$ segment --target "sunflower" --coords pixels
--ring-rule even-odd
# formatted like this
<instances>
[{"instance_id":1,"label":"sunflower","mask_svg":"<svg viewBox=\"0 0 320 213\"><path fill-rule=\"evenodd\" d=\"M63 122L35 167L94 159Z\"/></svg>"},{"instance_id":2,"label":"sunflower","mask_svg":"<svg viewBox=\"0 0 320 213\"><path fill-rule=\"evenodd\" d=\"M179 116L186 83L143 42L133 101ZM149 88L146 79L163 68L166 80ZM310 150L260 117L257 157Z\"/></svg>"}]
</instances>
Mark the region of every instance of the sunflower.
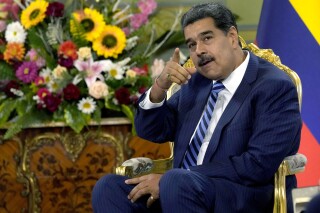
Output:
<instances>
[{"instance_id":1,"label":"sunflower","mask_svg":"<svg viewBox=\"0 0 320 213\"><path fill-rule=\"evenodd\" d=\"M35 0L37 1L33 1L26 9L22 11L21 18L21 22L23 26L27 29L28 29L33 26L35 26L42 21L43 21L46 15L46 10L49 4L49 3L43 0Z\"/></svg>"},{"instance_id":2,"label":"sunflower","mask_svg":"<svg viewBox=\"0 0 320 213\"><path fill-rule=\"evenodd\" d=\"M92 48L96 51L99 56L103 56L106 58L110 57L117 58L119 54L121 54L124 49L126 45L126 38L125 34L119 27L110 25L106 25L103 32L101 34L97 39L93 41L93 45Z\"/></svg>"},{"instance_id":3,"label":"sunflower","mask_svg":"<svg viewBox=\"0 0 320 213\"><path fill-rule=\"evenodd\" d=\"M73 20L70 21L70 30L73 35L80 35L78 34L84 31L85 36L88 41L92 41L98 37L103 30L105 25L103 15L96 10L94 9L86 8L82 11L75 12L71 15L73 15ZM78 28L80 27L81 29Z\"/></svg>"}]
</instances>

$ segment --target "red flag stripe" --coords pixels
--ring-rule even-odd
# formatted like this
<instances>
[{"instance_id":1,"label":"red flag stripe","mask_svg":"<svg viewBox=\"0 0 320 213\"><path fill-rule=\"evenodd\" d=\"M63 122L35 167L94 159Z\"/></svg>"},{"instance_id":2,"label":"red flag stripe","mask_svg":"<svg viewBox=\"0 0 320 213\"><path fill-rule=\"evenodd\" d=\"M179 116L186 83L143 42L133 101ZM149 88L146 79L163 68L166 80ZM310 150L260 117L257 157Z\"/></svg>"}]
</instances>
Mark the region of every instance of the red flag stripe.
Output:
<instances>
[{"instance_id":1,"label":"red flag stripe","mask_svg":"<svg viewBox=\"0 0 320 213\"><path fill-rule=\"evenodd\" d=\"M299 153L306 155L307 159L307 163L305 171L302 173L297 174L298 183L298 187L314 186L315 184L319 184L320 178L320 148L319 144L305 123L303 125Z\"/></svg>"}]
</instances>

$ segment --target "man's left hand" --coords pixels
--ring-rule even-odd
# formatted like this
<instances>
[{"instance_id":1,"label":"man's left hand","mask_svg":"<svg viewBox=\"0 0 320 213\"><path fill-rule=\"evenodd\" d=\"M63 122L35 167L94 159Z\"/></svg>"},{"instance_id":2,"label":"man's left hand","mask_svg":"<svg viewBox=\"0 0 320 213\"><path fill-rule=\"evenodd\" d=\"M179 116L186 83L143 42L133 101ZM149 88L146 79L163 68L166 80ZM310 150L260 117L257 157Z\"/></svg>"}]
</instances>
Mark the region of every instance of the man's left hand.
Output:
<instances>
[{"instance_id":1,"label":"man's left hand","mask_svg":"<svg viewBox=\"0 0 320 213\"><path fill-rule=\"evenodd\" d=\"M128 200L129 199L133 202L134 202L144 195L150 195L149 199L147 201L147 207L150 207L155 200L159 198L159 182L162 175L163 174L149 174L140 177L129 179L128 179L124 182L127 184L137 184L131 191L128 196Z\"/></svg>"}]
</instances>

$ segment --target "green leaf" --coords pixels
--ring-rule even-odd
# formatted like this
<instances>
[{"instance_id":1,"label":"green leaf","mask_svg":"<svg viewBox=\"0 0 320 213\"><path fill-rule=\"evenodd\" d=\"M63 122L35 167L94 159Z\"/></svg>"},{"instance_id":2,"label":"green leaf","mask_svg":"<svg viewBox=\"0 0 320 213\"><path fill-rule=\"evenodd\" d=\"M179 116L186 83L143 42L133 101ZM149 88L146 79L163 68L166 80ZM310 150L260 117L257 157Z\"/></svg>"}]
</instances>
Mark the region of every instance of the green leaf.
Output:
<instances>
[{"instance_id":1,"label":"green leaf","mask_svg":"<svg viewBox=\"0 0 320 213\"><path fill-rule=\"evenodd\" d=\"M15 110L17 102L16 100L8 99L4 101L0 106L0 126L7 122L9 117L14 110Z\"/></svg>"},{"instance_id":2,"label":"green leaf","mask_svg":"<svg viewBox=\"0 0 320 213\"><path fill-rule=\"evenodd\" d=\"M121 107L122 112L128 117L131 122L135 121L134 120L134 114L132 110L129 106L122 104Z\"/></svg>"},{"instance_id":3,"label":"green leaf","mask_svg":"<svg viewBox=\"0 0 320 213\"><path fill-rule=\"evenodd\" d=\"M112 103L111 102L110 100L106 99L105 103L105 107L108 109L116 111L121 111L121 110L118 105L116 105Z\"/></svg>"},{"instance_id":4,"label":"green leaf","mask_svg":"<svg viewBox=\"0 0 320 213\"><path fill-rule=\"evenodd\" d=\"M9 125L9 127L7 131L4 136L5 139L8 139L12 137L18 133L24 128L30 127L30 126L44 123L49 122L50 118L44 111L40 111L34 108L30 110L25 112L25 113L15 118L16 119L14 122L10 122Z\"/></svg>"},{"instance_id":5,"label":"green leaf","mask_svg":"<svg viewBox=\"0 0 320 213\"><path fill-rule=\"evenodd\" d=\"M92 119L99 123L101 123L101 107L100 109L99 104L96 108L96 109L93 114L92 117Z\"/></svg>"},{"instance_id":6,"label":"green leaf","mask_svg":"<svg viewBox=\"0 0 320 213\"><path fill-rule=\"evenodd\" d=\"M87 41L85 33L87 33L86 32L83 26L77 21L72 17L70 20L74 25L72 36L72 40L77 46L78 47L83 47L88 45L88 41Z\"/></svg>"},{"instance_id":7,"label":"green leaf","mask_svg":"<svg viewBox=\"0 0 320 213\"><path fill-rule=\"evenodd\" d=\"M57 62L53 55L51 47L46 43L44 43L45 39L46 39L44 34L46 34L44 32L39 30L37 33L36 28L33 28L28 30L28 42L32 48L34 48L38 53L40 55L44 58L48 67L52 69L53 68L56 66Z\"/></svg>"},{"instance_id":8,"label":"green leaf","mask_svg":"<svg viewBox=\"0 0 320 213\"><path fill-rule=\"evenodd\" d=\"M0 80L11 80L15 79L15 73L12 67L8 64L3 61L0 61Z\"/></svg>"},{"instance_id":9,"label":"green leaf","mask_svg":"<svg viewBox=\"0 0 320 213\"><path fill-rule=\"evenodd\" d=\"M118 89L119 88L123 85L124 85L125 80L124 79L118 80L113 78L109 78L107 79L106 80L106 84L110 87L114 89Z\"/></svg>"},{"instance_id":10,"label":"green leaf","mask_svg":"<svg viewBox=\"0 0 320 213\"><path fill-rule=\"evenodd\" d=\"M64 111L64 117L66 122L76 133L80 133L83 128L86 124L86 122L85 115L79 111L79 110L74 107L67 107Z\"/></svg>"},{"instance_id":11,"label":"green leaf","mask_svg":"<svg viewBox=\"0 0 320 213\"><path fill-rule=\"evenodd\" d=\"M127 117L128 117L132 124L132 134L135 135L136 135L136 133L134 123L134 113L132 109L132 108L129 107L129 106L122 104L121 107L122 111L126 116Z\"/></svg>"},{"instance_id":12,"label":"green leaf","mask_svg":"<svg viewBox=\"0 0 320 213\"><path fill-rule=\"evenodd\" d=\"M9 139L11 138L22 130L22 127L19 125L16 124L12 126L5 132L4 139Z\"/></svg>"},{"instance_id":13,"label":"green leaf","mask_svg":"<svg viewBox=\"0 0 320 213\"><path fill-rule=\"evenodd\" d=\"M16 109L16 113L17 111L18 115L22 115L26 113L26 112L32 110L30 109L34 108L35 104L33 104L36 102L32 102L34 103L28 101L29 100L21 99L17 99Z\"/></svg>"},{"instance_id":14,"label":"green leaf","mask_svg":"<svg viewBox=\"0 0 320 213\"><path fill-rule=\"evenodd\" d=\"M70 72L66 72L62 73L62 75L60 79L56 79L56 81L59 86L59 88L63 88L67 86L71 81L72 83L73 77L73 76L68 73Z\"/></svg>"}]
</instances>

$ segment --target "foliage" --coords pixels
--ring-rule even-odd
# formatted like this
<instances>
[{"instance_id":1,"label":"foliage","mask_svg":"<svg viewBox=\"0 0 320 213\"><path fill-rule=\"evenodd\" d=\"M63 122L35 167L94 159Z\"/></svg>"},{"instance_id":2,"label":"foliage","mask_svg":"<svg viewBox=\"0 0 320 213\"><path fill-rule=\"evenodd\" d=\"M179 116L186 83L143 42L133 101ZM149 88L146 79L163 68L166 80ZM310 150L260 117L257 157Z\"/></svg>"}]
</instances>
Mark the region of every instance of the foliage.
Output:
<instances>
[{"instance_id":1,"label":"foliage","mask_svg":"<svg viewBox=\"0 0 320 213\"><path fill-rule=\"evenodd\" d=\"M4 138L9 138L18 133L24 128L48 122L63 122L69 126L75 131L79 132L92 121L100 122L106 110L122 113L132 121L136 102L139 97L153 82L149 70L150 57L159 49L161 45L173 35L176 22L171 29L160 29L163 33L158 35L153 19L156 20L157 4L154 0L139 0L127 5L117 0L98 0L94 1L78 0L69 0L60 2L43 0L26 1L10 0L0 0L0 127L9 127Z\"/></svg>"}]
</instances>

